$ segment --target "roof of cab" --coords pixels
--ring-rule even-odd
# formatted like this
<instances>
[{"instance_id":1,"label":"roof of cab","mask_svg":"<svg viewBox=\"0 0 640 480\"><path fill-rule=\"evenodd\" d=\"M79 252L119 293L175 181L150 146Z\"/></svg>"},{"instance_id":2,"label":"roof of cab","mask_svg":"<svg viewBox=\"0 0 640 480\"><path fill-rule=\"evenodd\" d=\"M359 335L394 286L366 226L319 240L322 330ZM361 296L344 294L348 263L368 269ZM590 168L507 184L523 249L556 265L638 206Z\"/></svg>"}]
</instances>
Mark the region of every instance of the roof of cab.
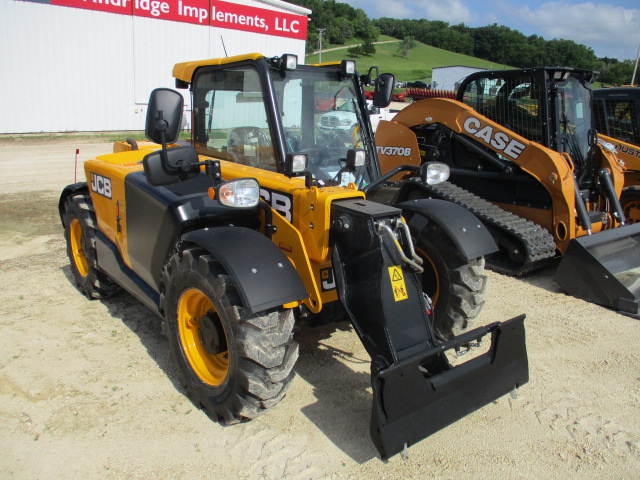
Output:
<instances>
[{"instance_id":1,"label":"roof of cab","mask_svg":"<svg viewBox=\"0 0 640 480\"><path fill-rule=\"evenodd\" d=\"M218 65L237 62L247 60L256 60L264 57L264 55L256 53L242 55L222 58L210 59L178 63L174 66L172 74L176 79L181 80L188 83L192 83L193 75L196 69L202 66L214 65Z\"/></svg>"}]
</instances>

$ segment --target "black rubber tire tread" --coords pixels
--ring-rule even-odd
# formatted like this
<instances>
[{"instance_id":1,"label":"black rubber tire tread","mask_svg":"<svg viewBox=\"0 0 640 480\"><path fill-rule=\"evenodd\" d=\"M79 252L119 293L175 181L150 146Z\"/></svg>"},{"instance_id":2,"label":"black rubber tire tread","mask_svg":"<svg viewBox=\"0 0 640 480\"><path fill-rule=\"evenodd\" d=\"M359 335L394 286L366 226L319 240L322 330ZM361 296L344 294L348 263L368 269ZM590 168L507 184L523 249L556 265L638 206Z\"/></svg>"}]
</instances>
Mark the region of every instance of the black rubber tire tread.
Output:
<instances>
[{"instance_id":1,"label":"black rubber tire tread","mask_svg":"<svg viewBox=\"0 0 640 480\"><path fill-rule=\"evenodd\" d=\"M627 223L631 224L640 221L640 219L634 219L629 216L630 208L632 204L640 205L640 186L636 185L632 185L624 188L620 197L620 201L625 218Z\"/></svg>"},{"instance_id":2,"label":"black rubber tire tread","mask_svg":"<svg viewBox=\"0 0 640 480\"><path fill-rule=\"evenodd\" d=\"M498 264L491 256L487 258L487 267L500 273L513 276L520 276L543 267L556 257L556 247L553 236L541 226L505 210L460 187L448 182L444 182L439 184L427 186L427 190L434 197L450 201L465 208L475 215L485 224L500 232L500 235L513 239L525 248L526 253L523 262L518 265L506 265L502 263Z\"/></svg>"},{"instance_id":3,"label":"black rubber tire tread","mask_svg":"<svg viewBox=\"0 0 640 480\"><path fill-rule=\"evenodd\" d=\"M428 278L432 278L427 270L435 266L438 280L439 293L434 306L434 327L440 338L449 339L469 329L483 308L487 284L487 278L484 274L485 261L483 257L467 262L460 254L445 232L436 224L428 228L427 233L420 236L416 242L416 251L424 260L423 289L426 293L431 295L434 289L434 285L426 285ZM425 257L429 257L429 262Z\"/></svg>"},{"instance_id":4,"label":"black rubber tire tread","mask_svg":"<svg viewBox=\"0 0 640 480\"><path fill-rule=\"evenodd\" d=\"M279 402L285 395L295 375L294 366L298 357L298 345L293 337L294 317L292 309L280 308L249 315L241 305L236 288L219 263L205 250L199 247L192 247L178 252L171 257L163 271L160 306L165 316L164 332L168 335L173 357L178 368L180 383L194 404L212 418L228 425L252 419ZM190 365L182 349L177 323L177 306L181 295L187 288L197 288L211 300L225 331L229 354L229 367L226 379L218 386L208 385L199 378Z\"/></svg>"},{"instance_id":5,"label":"black rubber tire tread","mask_svg":"<svg viewBox=\"0 0 640 480\"><path fill-rule=\"evenodd\" d=\"M96 238L97 224L94 210L90 195L86 193L72 195L66 200L64 221L65 229L64 233L67 246L67 252L70 262L71 270L77 287L88 299L102 299L110 297L119 292L120 287L98 268L96 245ZM70 226L74 217L78 220L83 231L85 249L84 253L88 264L88 272L86 276L82 276L77 267L72 251L70 236Z\"/></svg>"}]
</instances>

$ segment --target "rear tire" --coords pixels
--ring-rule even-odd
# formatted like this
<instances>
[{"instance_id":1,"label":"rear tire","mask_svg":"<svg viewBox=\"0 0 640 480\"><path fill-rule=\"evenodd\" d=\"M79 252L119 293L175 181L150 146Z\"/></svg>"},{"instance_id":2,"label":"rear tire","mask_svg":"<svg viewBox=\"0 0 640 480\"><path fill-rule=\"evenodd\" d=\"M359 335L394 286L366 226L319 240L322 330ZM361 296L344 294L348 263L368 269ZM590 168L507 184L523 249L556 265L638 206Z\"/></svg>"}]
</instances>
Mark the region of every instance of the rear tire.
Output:
<instances>
[{"instance_id":1,"label":"rear tire","mask_svg":"<svg viewBox=\"0 0 640 480\"><path fill-rule=\"evenodd\" d=\"M422 289L432 300L434 307L434 327L438 335L445 339L458 335L470 328L483 307L486 289L487 279L484 273L485 261L483 257L467 262L461 255L449 237L443 232L441 228L434 225L418 238L416 245L416 252L423 260Z\"/></svg>"},{"instance_id":2,"label":"rear tire","mask_svg":"<svg viewBox=\"0 0 640 480\"><path fill-rule=\"evenodd\" d=\"M640 219L640 186L631 186L623 189L620 199L621 206L626 219L627 223L637 223Z\"/></svg>"},{"instance_id":3,"label":"rear tire","mask_svg":"<svg viewBox=\"0 0 640 480\"><path fill-rule=\"evenodd\" d=\"M64 222L67 251L73 276L78 289L90 299L103 299L113 295L119 291L119 286L112 281L106 274L99 270L96 249L96 237L97 225L92 203L89 194L77 194L69 197L66 201Z\"/></svg>"},{"instance_id":4,"label":"rear tire","mask_svg":"<svg viewBox=\"0 0 640 480\"><path fill-rule=\"evenodd\" d=\"M294 377L293 368L298 356L298 346L293 337L294 316L292 310L280 308L249 315L241 305L237 290L218 262L202 248L194 247L177 253L169 261L163 273L164 290L161 297L161 305L167 322L166 329L178 369L180 382L195 405L203 410L212 418L231 424L251 419L278 403L284 396Z\"/></svg>"}]
</instances>

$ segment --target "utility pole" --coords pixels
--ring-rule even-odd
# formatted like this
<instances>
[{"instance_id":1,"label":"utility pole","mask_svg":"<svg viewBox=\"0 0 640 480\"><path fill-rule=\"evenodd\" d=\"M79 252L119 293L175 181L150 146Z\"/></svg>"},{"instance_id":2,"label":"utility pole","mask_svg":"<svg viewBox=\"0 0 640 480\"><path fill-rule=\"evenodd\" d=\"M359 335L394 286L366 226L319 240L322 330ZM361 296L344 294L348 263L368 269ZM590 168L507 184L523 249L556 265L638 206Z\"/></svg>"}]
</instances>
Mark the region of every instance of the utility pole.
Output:
<instances>
[{"instance_id":1,"label":"utility pole","mask_svg":"<svg viewBox=\"0 0 640 480\"><path fill-rule=\"evenodd\" d=\"M635 82L636 74L638 66L638 62L640 58L640 46L639 44L638 52L636 58L633 75L632 77L631 84L633 86L635 86Z\"/></svg>"},{"instance_id":2,"label":"utility pole","mask_svg":"<svg viewBox=\"0 0 640 480\"><path fill-rule=\"evenodd\" d=\"M317 30L319 35L318 40L318 46L319 58L318 63L322 63L322 37L324 33L326 30L326 28L318 28Z\"/></svg>"}]
</instances>

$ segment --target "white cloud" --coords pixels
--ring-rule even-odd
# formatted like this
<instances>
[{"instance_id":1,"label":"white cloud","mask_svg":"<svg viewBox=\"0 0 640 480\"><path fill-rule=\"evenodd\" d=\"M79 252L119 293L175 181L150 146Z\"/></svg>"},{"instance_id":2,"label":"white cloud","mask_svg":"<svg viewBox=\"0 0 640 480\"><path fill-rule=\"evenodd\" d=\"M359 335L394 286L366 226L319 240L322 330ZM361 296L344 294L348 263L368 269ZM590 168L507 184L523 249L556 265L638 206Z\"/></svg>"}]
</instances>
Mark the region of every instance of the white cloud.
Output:
<instances>
[{"instance_id":1,"label":"white cloud","mask_svg":"<svg viewBox=\"0 0 640 480\"><path fill-rule=\"evenodd\" d=\"M597 56L607 56L622 59L635 58L640 40L640 9L631 9L609 4L595 3L589 2L573 4L564 1L543 3L533 8L527 7L513 12L514 17L531 27L532 30L547 39L559 38L568 39L591 47L595 52Z\"/></svg>"},{"instance_id":2,"label":"white cloud","mask_svg":"<svg viewBox=\"0 0 640 480\"><path fill-rule=\"evenodd\" d=\"M386 17L402 19L409 18L414 19L441 20L452 24L467 23L472 17L470 10L464 4L462 0L342 0L356 8L360 8L366 11L370 18L377 18Z\"/></svg>"}]
</instances>

